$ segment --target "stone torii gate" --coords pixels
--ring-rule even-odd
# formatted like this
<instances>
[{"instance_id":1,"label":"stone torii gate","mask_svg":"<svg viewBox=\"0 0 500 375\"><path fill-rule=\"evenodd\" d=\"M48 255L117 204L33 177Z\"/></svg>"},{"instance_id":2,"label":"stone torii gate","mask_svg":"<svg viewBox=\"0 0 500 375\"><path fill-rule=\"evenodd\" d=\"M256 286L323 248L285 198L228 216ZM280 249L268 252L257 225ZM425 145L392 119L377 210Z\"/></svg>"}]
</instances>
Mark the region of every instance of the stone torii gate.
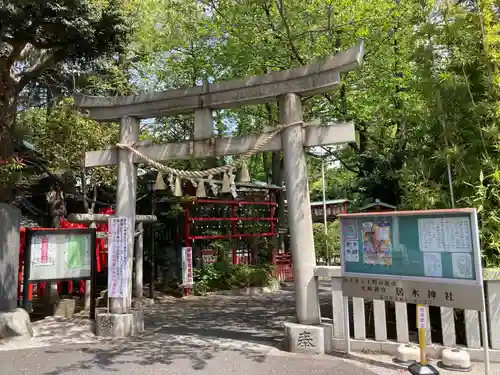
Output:
<instances>
[{"instance_id":1,"label":"stone torii gate","mask_svg":"<svg viewBox=\"0 0 500 375\"><path fill-rule=\"evenodd\" d=\"M363 42L359 42L356 46L316 63L284 71L185 89L180 89L122 97L96 97L76 95L76 105L87 112L89 117L98 121L120 121L120 147L114 146L104 150L86 152L85 167L118 165L118 176L116 206L116 215L129 217L129 260L133 257L134 241L133 235L137 181L137 164L145 159L158 162L170 160L245 154L267 137L268 141L258 151L276 151L283 150L292 256L294 264L294 277L297 319L300 324L320 325L320 317L316 284L313 267L316 266L305 153L303 148L355 142L354 123L342 123L330 126L315 126L303 123L301 97L328 92L340 84L340 74L358 68L361 64L364 53ZM238 107L243 105L269 103L278 100L281 134L277 132L241 137L213 138L212 110ZM154 145L142 145L138 144L140 119L194 112L195 116L193 141ZM127 320L126 315L132 315L123 299L112 299L110 306L111 313L118 321L123 314L123 321Z\"/></svg>"}]
</instances>

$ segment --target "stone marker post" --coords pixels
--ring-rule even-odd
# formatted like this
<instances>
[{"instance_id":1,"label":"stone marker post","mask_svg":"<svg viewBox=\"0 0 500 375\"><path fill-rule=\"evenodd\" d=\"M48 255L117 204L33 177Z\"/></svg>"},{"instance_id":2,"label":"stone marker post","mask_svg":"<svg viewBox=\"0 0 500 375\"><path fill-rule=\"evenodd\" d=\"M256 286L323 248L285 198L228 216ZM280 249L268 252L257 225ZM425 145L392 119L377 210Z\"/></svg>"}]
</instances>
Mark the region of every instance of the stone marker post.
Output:
<instances>
[{"instance_id":1,"label":"stone marker post","mask_svg":"<svg viewBox=\"0 0 500 375\"><path fill-rule=\"evenodd\" d=\"M298 323L310 325L320 324L321 320L320 315L317 285L314 273L316 263L308 183L307 166L303 147L304 143L304 130L302 124L287 127L282 133L282 144L284 156L284 164L287 194L288 219L294 274L294 283L296 298L296 311ZM288 124L302 121L302 113L301 98L297 95L292 93L278 97L280 123Z\"/></svg>"},{"instance_id":2,"label":"stone marker post","mask_svg":"<svg viewBox=\"0 0 500 375\"><path fill-rule=\"evenodd\" d=\"M16 309L17 305L18 269L19 261L20 233L20 211L16 208L4 203L0 203L0 312L7 312Z\"/></svg>"},{"instance_id":3,"label":"stone marker post","mask_svg":"<svg viewBox=\"0 0 500 375\"><path fill-rule=\"evenodd\" d=\"M24 310L17 307L18 270L19 262L20 232L20 223L21 211L5 203L0 203L0 338L19 337L30 337L32 333L29 314Z\"/></svg>"}]
</instances>

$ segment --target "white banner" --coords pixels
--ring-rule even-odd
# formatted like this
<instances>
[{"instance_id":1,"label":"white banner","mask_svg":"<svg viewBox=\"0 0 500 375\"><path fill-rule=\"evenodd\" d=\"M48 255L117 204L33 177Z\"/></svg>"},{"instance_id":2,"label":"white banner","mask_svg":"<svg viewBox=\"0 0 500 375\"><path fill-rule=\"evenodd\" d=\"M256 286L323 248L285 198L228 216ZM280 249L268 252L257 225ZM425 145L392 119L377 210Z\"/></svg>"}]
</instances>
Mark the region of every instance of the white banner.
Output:
<instances>
[{"instance_id":1,"label":"white banner","mask_svg":"<svg viewBox=\"0 0 500 375\"><path fill-rule=\"evenodd\" d=\"M108 298L121 298L128 297L128 241L129 227L128 219L125 217L117 217L108 219Z\"/></svg>"},{"instance_id":2,"label":"white banner","mask_svg":"<svg viewBox=\"0 0 500 375\"><path fill-rule=\"evenodd\" d=\"M192 258L192 248L190 247L183 247L182 250L182 280L183 286L192 286L194 283L193 277Z\"/></svg>"}]
</instances>

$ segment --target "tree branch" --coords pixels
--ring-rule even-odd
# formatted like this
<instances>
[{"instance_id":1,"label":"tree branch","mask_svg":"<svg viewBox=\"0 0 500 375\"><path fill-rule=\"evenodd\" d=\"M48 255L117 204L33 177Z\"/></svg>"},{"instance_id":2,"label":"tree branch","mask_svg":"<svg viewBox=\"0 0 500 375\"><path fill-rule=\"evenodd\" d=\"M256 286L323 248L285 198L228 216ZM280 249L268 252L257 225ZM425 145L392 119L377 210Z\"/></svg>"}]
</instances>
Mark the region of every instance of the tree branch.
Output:
<instances>
[{"instance_id":1,"label":"tree branch","mask_svg":"<svg viewBox=\"0 0 500 375\"><path fill-rule=\"evenodd\" d=\"M7 59L7 66L10 67L14 62L14 61L19 59L21 54L25 47L28 43L26 42L20 42L12 44L11 43L12 49Z\"/></svg>"},{"instance_id":2,"label":"tree branch","mask_svg":"<svg viewBox=\"0 0 500 375\"><path fill-rule=\"evenodd\" d=\"M31 67L19 75L21 76L16 87L16 92L20 93L24 87L28 84L30 80L38 76L51 66L50 65L56 62L56 56L62 50L53 48L55 49L43 50L37 60L32 67Z\"/></svg>"},{"instance_id":3,"label":"tree branch","mask_svg":"<svg viewBox=\"0 0 500 375\"><path fill-rule=\"evenodd\" d=\"M301 57L299 52L293 40L291 30L285 15L284 4L283 0L278 0L277 3L277 7L284 26L286 33L288 44L291 50L293 55L296 59L301 65L306 65L306 64L305 60Z\"/></svg>"}]
</instances>

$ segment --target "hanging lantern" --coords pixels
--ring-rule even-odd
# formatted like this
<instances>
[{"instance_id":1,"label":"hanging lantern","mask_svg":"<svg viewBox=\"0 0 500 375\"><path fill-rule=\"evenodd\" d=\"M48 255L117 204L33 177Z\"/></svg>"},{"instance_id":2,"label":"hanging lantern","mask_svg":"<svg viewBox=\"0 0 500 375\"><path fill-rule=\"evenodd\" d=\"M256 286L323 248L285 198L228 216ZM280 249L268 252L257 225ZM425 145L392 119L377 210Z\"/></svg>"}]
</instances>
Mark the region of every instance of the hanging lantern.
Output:
<instances>
[{"instance_id":1,"label":"hanging lantern","mask_svg":"<svg viewBox=\"0 0 500 375\"><path fill-rule=\"evenodd\" d=\"M239 175L238 182L247 183L251 181L249 171L246 162L241 163L241 167Z\"/></svg>"},{"instance_id":2,"label":"hanging lantern","mask_svg":"<svg viewBox=\"0 0 500 375\"><path fill-rule=\"evenodd\" d=\"M155 190L164 190L166 189L166 185L164 181L163 176L161 172L162 171L158 171L158 173L156 179L155 186Z\"/></svg>"}]
</instances>

